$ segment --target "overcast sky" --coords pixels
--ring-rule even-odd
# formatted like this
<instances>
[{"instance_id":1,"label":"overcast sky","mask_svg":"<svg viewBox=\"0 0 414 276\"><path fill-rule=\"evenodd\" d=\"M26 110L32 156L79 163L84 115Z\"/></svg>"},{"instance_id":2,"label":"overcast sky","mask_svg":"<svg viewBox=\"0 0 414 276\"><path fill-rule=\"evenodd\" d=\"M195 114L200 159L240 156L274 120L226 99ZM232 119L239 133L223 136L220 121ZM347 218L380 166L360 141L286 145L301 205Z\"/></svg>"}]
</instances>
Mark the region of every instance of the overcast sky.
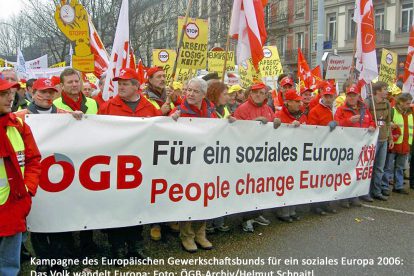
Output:
<instances>
[{"instance_id":1,"label":"overcast sky","mask_svg":"<svg viewBox=\"0 0 414 276\"><path fill-rule=\"evenodd\" d=\"M20 0L0 0L0 20L2 21L6 19L11 16L11 15L16 14L22 9L22 1Z\"/></svg>"}]
</instances>

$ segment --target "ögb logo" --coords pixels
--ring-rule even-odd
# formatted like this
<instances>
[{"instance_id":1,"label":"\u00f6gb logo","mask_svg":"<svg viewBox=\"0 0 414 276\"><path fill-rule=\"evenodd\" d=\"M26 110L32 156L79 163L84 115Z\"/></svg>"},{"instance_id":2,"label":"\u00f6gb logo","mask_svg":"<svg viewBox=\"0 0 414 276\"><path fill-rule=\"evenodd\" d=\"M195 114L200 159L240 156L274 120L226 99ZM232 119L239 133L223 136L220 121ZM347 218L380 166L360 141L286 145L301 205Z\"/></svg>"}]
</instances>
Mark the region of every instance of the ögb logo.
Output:
<instances>
[{"instance_id":1,"label":"\u00f6gb logo","mask_svg":"<svg viewBox=\"0 0 414 276\"><path fill-rule=\"evenodd\" d=\"M264 47L263 52L265 58L270 58L272 55L272 51L270 49L266 48L265 49Z\"/></svg>"},{"instance_id":2,"label":"\u00f6gb logo","mask_svg":"<svg viewBox=\"0 0 414 276\"><path fill-rule=\"evenodd\" d=\"M161 50L158 55L159 60L164 63L168 61L169 59L169 53L167 51L163 50Z\"/></svg>"},{"instance_id":3,"label":"\u00f6gb logo","mask_svg":"<svg viewBox=\"0 0 414 276\"><path fill-rule=\"evenodd\" d=\"M41 161L41 166L40 187L47 192L60 192L68 188L74 181L77 169L79 183L85 188L92 191L100 191L109 189L111 185L111 174L116 173L116 189L133 189L139 187L142 182L142 175L140 169L142 164L141 160L138 156L130 155L121 155L114 157L103 155L92 156L83 161L78 168L67 155L56 153L47 157ZM49 175L50 170L57 170L56 166L62 168L62 175L60 180L56 182L52 182ZM95 166L108 166L115 161L116 163L116 172L109 169L99 171L99 173L91 173L92 169L96 170Z\"/></svg>"},{"instance_id":4,"label":"\u00f6gb logo","mask_svg":"<svg viewBox=\"0 0 414 276\"><path fill-rule=\"evenodd\" d=\"M196 39L199 35L199 30L198 26L194 23L188 23L186 29L186 35L191 39Z\"/></svg>"},{"instance_id":5,"label":"\u00f6gb logo","mask_svg":"<svg viewBox=\"0 0 414 276\"><path fill-rule=\"evenodd\" d=\"M386 56L386 63L389 65L393 63L393 57L391 53L388 53Z\"/></svg>"},{"instance_id":6,"label":"\u00f6gb logo","mask_svg":"<svg viewBox=\"0 0 414 276\"><path fill-rule=\"evenodd\" d=\"M357 162L356 173L357 181L369 179L372 177L372 173L375 157L376 149L376 145L372 144L368 146L367 145L363 146Z\"/></svg>"}]
</instances>

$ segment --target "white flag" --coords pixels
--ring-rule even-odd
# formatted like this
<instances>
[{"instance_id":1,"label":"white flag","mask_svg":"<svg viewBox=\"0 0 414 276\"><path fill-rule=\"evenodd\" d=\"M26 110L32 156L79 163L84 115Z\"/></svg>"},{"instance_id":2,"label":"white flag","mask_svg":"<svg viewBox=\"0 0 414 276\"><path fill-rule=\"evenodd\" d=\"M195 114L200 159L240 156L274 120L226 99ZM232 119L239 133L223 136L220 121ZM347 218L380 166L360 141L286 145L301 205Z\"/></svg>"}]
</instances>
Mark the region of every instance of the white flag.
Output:
<instances>
[{"instance_id":1,"label":"white flag","mask_svg":"<svg viewBox=\"0 0 414 276\"><path fill-rule=\"evenodd\" d=\"M18 49L17 54L17 60L15 65L15 69L17 74L20 79L23 78L27 79L28 77L28 71L24 57L20 49Z\"/></svg>"},{"instance_id":2,"label":"white flag","mask_svg":"<svg viewBox=\"0 0 414 276\"><path fill-rule=\"evenodd\" d=\"M357 25L357 44L355 56L357 60L356 61L356 68L360 73L359 79L364 81L368 84L374 79L378 77L378 73L376 49L376 41L374 21L374 12L372 0L356 0L355 12L354 19Z\"/></svg>"},{"instance_id":3,"label":"white flag","mask_svg":"<svg viewBox=\"0 0 414 276\"><path fill-rule=\"evenodd\" d=\"M130 51L129 42L129 27L128 4L128 0L122 0L122 3L119 16L113 45L108 69L106 73L106 78L102 96L106 102L110 97L114 97L117 93L117 82L112 82L112 79L119 74L120 69L124 67L129 67L129 49Z\"/></svg>"},{"instance_id":4,"label":"white flag","mask_svg":"<svg viewBox=\"0 0 414 276\"><path fill-rule=\"evenodd\" d=\"M109 56L95 27L92 21L90 15L89 18L90 44L92 52L94 55L95 65L95 69L94 74L99 78L106 70L107 72L109 61Z\"/></svg>"}]
</instances>

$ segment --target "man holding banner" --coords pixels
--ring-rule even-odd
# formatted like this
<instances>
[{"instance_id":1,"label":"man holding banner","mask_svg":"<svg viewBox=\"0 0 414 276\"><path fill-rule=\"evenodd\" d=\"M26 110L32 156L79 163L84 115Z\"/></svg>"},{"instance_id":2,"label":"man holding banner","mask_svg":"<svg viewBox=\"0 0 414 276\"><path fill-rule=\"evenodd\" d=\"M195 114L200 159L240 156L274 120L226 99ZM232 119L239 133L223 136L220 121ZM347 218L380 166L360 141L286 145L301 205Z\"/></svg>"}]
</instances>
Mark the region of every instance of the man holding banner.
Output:
<instances>
[{"instance_id":1,"label":"man holding banner","mask_svg":"<svg viewBox=\"0 0 414 276\"><path fill-rule=\"evenodd\" d=\"M127 68L122 68L119 75L112 80L118 82L118 93L115 97L104 104L105 105L99 109L99 114L104 115L110 115L134 117L147 117L162 116L161 111L155 107L144 97L138 93L139 87L138 76L134 69ZM142 224L137 226L133 226L120 228L114 228L106 230L108 234L108 239L111 245L112 257L120 259L131 256L141 258L145 258L143 251L143 239L142 234L143 228Z\"/></svg>"},{"instance_id":2,"label":"man holding banner","mask_svg":"<svg viewBox=\"0 0 414 276\"><path fill-rule=\"evenodd\" d=\"M79 73L75 70L71 68L67 68L61 73L60 77L60 81L63 88L62 94L59 98L54 101L55 107L68 111L81 111L85 114L97 114L98 110L98 106L95 100L86 97L82 94L81 89L81 79Z\"/></svg>"}]
</instances>

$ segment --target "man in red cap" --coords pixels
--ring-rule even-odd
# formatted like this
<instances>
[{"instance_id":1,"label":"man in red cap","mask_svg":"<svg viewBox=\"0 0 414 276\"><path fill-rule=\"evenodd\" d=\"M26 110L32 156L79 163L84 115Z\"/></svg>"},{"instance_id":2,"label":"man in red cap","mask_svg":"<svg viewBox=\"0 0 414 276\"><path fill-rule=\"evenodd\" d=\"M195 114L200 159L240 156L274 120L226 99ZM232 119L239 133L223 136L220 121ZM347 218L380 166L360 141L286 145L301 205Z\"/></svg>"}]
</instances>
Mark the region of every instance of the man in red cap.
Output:
<instances>
[{"instance_id":1,"label":"man in red cap","mask_svg":"<svg viewBox=\"0 0 414 276\"><path fill-rule=\"evenodd\" d=\"M345 103L336 110L334 117L339 126L349 127L368 128L370 132L374 132L376 126L371 114L368 108L361 100L360 95L361 91L359 86L357 84L353 84L347 88L346 93ZM351 199L346 199L341 202L342 207L347 208L351 205L359 207L362 206L358 198L349 198Z\"/></svg>"},{"instance_id":2,"label":"man in red cap","mask_svg":"<svg viewBox=\"0 0 414 276\"><path fill-rule=\"evenodd\" d=\"M31 199L36 193L41 170L40 164L41 156L29 126L13 114L11 108L15 95L14 90L20 86L16 83L0 79L0 209L0 275L18 275L20 268L20 253L22 242L22 233L26 231L26 219L31 207Z\"/></svg>"},{"instance_id":3,"label":"man in red cap","mask_svg":"<svg viewBox=\"0 0 414 276\"><path fill-rule=\"evenodd\" d=\"M56 99L54 102L55 106L61 109L69 111L81 111L85 114L97 114L98 110L98 106L95 100L86 97L82 94L81 89L82 82L78 71L77 71L72 68L67 68L60 74L60 81L63 89L61 97Z\"/></svg>"},{"instance_id":4,"label":"man in red cap","mask_svg":"<svg viewBox=\"0 0 414 276\"><path fill-rule=\"evenodd\" d=\"M319 93L321 96L321 98L316 106L309 111L308 117L307 124L312 125L326 126L334 120L334 115L333 104L335 100L336 90L334 86L327 84L319 89Z\"/></svg>"},{"instance_id":5,"label":"man in red cap","mask_svg":"<svg viewBox=\"0 0 414 276\"><path fill-rule=\"evenodd\" d=\"M246 92L249 96L246 102L245 102L238 107L234 113L234 118L241 120L255 120L260 121L264 124L270 121L274 121L274 114L272 109L267 103L267 96L266 87L264 83L257 83L246 89ZM243 221L242 225L243 231L248 232L254 232L254 224L257 224L265 226L269 225L270 221L263 216L263 212L259 211L257 212L251 212L243 214ZM276 126L280 125L280 122L274 122Z\"/></svg>"},{"instance_id":6,"label":"man in red cap","mask_svg":"<svg viewBox=\"0 0 414 276\"><path fill-rule=\"evenodd\" d=\"M112 115L136 117L145 117L162 116L161 112L144 97L139 94L138 90L140 85L138 81L138 76L136 72L132 69L128 68L122 68L119 75L112 80L118 82L118 94L103 105L99 110L99 114L106 115Z\"/></svg>"},{"instance_id":7,"label":"man in red cap","mask_svg":"<svg viewBox=\"0 0 414 276\"><path fill-rule=\"evenodd\" d=\"M282 123L292 124L298 126L301 124L305 124L307 120L306 116L301 110L302 101L302 97L298 95L295 89L288 89L285 93L284 105L280 111L276 112L275 117L280 119Z\"/></svg>"},{"instance_id":8,"label":"man in red cap","mask_svg":"<svg viewBox=\"0 0 414 276\"><path fill-rule=\"evenodd\" d=\"M279 86L280 87L277 97L278 98L274 98L274 105L276 110L281 110L284 104L285 94L286 91L294 88L294 81L288 76L284 76L280 81Z\"/></svg>"},{"instance_id":9,"label":"man in red cap","mask_svg":"<svg viewBox=\"0 0 414 276\"><path fill-rule=\"evenodd\" d=\"M334 120L334 112L333 107L335 99L336 94L336 90L334 86L327 81L323 86L319 88L320 99L318 104L310 110L307 119L307 124L310 125L329 126L331 130L335 129L337 124ZM326 215L326 212L337 213L337 210L333 206L332 202L326 202L320 203L312 204L311 209L316 213L322 215Z\"/></svg>"},{"instance_id":10,"label":"man in red cap","mask_svg":"<svg viewBox=\"0 0 414 276\"><path fill-rule=\"evenodd\" d=\"M17 116L24 120L26 114L45 114L64 113L68 113L70 112L57 108L54 104L53 106L53 101L58 90L50 79L40 78L33 83L32 101L33 102L29 104L28 108L17 112L16 113ZM83 116L81 110L76 112L72 112L75 114L75 118L79 119Z\"/></svg>"},{"instance_id":11,"label":"man in red cap","mask_svg":"<svg viewBox=\"0 0 414 276\"><path fill-rule=\"evenodd\" d=\"M298 95L296 89L290 89L285 92L284 97L284 104L281 110L277 111L275 114L275 118L278 118L282 123L291 124L297 127L302 124L306 124L307 119L301 110L302 101L302 97ZM300 220L300 217L296 213L296 206L291 206L287 207L277 208L277 215L279 220L290 223L294 220Z\"/></svg>"},{"instance_id":12,"label":"man in red cap","mask_svg":"<svg viewBox=\"0 0 414 276\"><path fill-rule=\"evenodd\" d=\"M313 90L312 88L302 87L300 92L302 99L302 105L301 109L303 113L307 116L308 115L311 108L310 104L313 98Z\"/></svg>"},{"instance_id":13,"label":"man in red cap","mask_svg":"<svg viewBox=\"0 0 414 276\"><path fill-rule=\"evenodd\" d=\"M140 85L138 81L138 75L132 68L121 68L119 75L112 80L118 82L118 94L113 98L106 102L99 110L99 114L104 115L111 115L135 117L145 117L162 116L161 112L156 108L144 97L139 94L138 90ZM128 257L146 258L143 252L143 238L142 236L143 228L142 224L137 226L133 226L120 228L107 229L109 243L111 244L112 253L114 258L122 259Z\"/></svg>"},{"instance_id":14,"label":"man in red cap","mask_svg":"<svg viewBox=\"0 0 414 276\"><path fill-rule=\"evenodd\" d=\"M347 89L346 94L345 104L337 109L334 117L340 126L350 127L369 128L370 131L375 131L375 123L369 110L365 104L361 100L360 95L361 91L359 85L354 84Z\"/></svg>"},{"instance_id":15,"label":"man in red cap","mask_svg":"<svg viewBox=\"0 0 414 276\"><path fill-rule=\"evenodd\" d=\"M154 105L157 109L161 110L163 115L168 115L174 107L174 105L171 101L170 97L173 91L166 86L166 75L162 67L152 67L147 70L148 84L147 88L142 92L146 96L150 103Z\"/></svg>"},{"instance_id":16,"label":"man in red cap","mask_svg":"<svg viewBox=\"0 0 414 276\"><path fill-rule=\"evenodd\" d=\"M246 92L249 96L246 102L242 104L238 107L234 113L234 118L242 120L259 120L266 123L273 120L274 115L273 111L270 106L267 105L267 96L266 87L264 83L257 83L248 88Z\"/></svg>"}]
</instances>

